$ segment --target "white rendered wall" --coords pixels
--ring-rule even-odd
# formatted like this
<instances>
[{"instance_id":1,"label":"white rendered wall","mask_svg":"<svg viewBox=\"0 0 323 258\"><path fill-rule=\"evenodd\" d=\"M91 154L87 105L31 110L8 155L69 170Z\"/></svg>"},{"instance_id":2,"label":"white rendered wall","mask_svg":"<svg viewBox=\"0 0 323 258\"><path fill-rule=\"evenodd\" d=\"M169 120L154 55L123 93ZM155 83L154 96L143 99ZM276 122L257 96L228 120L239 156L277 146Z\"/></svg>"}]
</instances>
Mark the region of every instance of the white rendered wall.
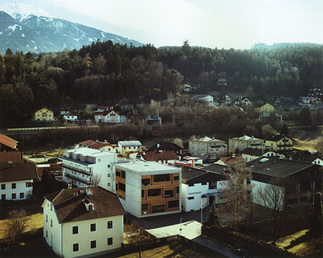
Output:
<instances>
[{"instance_id":1,"label":"white rendered wall","mask_svg":"<svg viewBox=\"0 0 323 258\"><path fill-rule=\"evenodd\" d=\"M28 187L27 188L26 183L33 183L33 181L31 178L30 180L14 181L5 182L1 182L0 185L5 184L5 189L1 189L1 186L0 189L0 196L2 199L2 195L5 194L6 196L5 200L24 200L31 197L32 195L33 187ZM16 188L14 189L12 189L12 184L14 183L16 184ZM16 198L14 199L12 199L12 194L14 193L16 194ZM24 193L24 197L22 198L20 198L20 193Z\"/></svg>"}]
</instances>

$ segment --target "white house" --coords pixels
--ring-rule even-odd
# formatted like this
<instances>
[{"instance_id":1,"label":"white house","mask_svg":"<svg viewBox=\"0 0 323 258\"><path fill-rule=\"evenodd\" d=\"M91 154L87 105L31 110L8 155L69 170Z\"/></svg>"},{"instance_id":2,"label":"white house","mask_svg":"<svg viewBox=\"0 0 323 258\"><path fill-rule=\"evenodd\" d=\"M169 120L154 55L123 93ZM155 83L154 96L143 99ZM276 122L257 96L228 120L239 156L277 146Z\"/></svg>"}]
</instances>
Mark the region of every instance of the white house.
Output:
<instances>
[{"instance_id":1,"label":"white house","mask_svg":"<svg viewBox=\"0 0 323 258\"><path fill-rule=\"evenodd\" d=\"M85 187L93 185L99 185L102 187L111 191L114 191L114 169L113 165L117 162L117 155L118 154L114 153L90 148L82 147L73 149L65 150L65 155L59 158L62 162L62 169L63 181L67 183L70 182L77 187Z\"/></svg>"},{"instance_id":2,"label":"white house","mask_svg":"<svg viewBox=\"0 0 323 258\"><path fill-rule=\"evenodd\" d=\"M110 123L125 123L126 121L126 117L122 115L120 115L114 111L113 110L109 112L97 113L95 114L94 119L95 117L95 122Z\"/></svg>"},{"instance_id":3,"label":"white house","mask_svg":"<svg viewBox=\"0 0 323 258\"><path fill-rule=\"evenodd\" d=\"M73 122L78 121L78 114L74 113L65 113L63 116L63 118L64 120Z\"/></svg>"},{"instance_id":4,"label":"white house","mask_svg":"<svg viewBox=\"0 0 323 258\"><path fill-rule=\"evenodd\" d=\"M36 165L31 163L14 163L10 162L9 164L0 164L0 182L1 186L0 191L1 200L24 200L32 197L33 187L34 182L38 180L39 178Z\"/></svg>"},{"instance_id":5,"label":"white house","mask_svg":"<svg viewBox=\"0 0 323 258\"><path fill-rule=\"evenodd\" d=\"M230 138L228 141L228 150L229 154L236 153L237 151L240 152L245 149L250 148L255 148L264 150L266 146L266 141L262 139L257 138L253 136L250 136L244 135L240 137Z\"/></svg>"},{"instance_id":6,"label":"white house","mask_svg":"<svg viewBox=\"0 0 323 258\"><path fill-rule=\"evenodd\" d=\"M253 186L252 193L252 200L256 203L270 208L274 208L276 204L276 209L281 210L287 205L291 207L295 206L311 204L317 191L322 191L321 185L321 181L323 170L319 165L306 162L302 162L293 160L282 159L278 157L262 157L246 163L251 170L253 176L251 182ZM259 193L259 191L263 191L265 187L270 189L269 193L266 193L264 199Z\"/></svg>"},{"instance_id":7,"label":"white house","mask_svg":"<svg viewBox=\"0 0 323 258\"><path fill-rule=\"evenodd\" d=\"M42 205L43 211L43 238L56 255L60 257L88 257L101 255L118 250L122 247L123 239L123 219L125 212L117 196L113 193L100 187L92 188L66 188L54 193L47 195Z\"/></svg>"},{"instance_id":8,"label":"white house","mask_svg":"<svg viewBox=\"0 0 323 258\"><path fill-rule=\"evenodd\" d=\"M227 151L227 145L225 141L216 139L214 138L204 137L202 138L189 140L189 153L193 156L202 157L200 158L207 159L214 159L222 155L226 155Z\"/></svg>"},{"instance_id":9,"label":"white house","mask_svg":"<svg viewBox=\"0 0 323 258\"><path fill-rule=\"evenodd\" d=\"M225 179L222 173L226 167L219 165L213 165L208 167L202 168L198 168L182 167L182 210L186 212L199 210L209 204L215 203L217 204L224 203L225 199L223 198L221 189L224 187L222 183Z\"/></svg>"},{"instance_id":10,"label":"white house","mask_svg":"<svg viewBox=\"0 0 323 258\"><path fill-rule=\"evenodd\" d=\"M195 95L193 98L194 101L199 102L204 102L210 104L208 105L213 105L214 97L208 94L204 94L206 95Z\"/></svg>"},{"instance_id":11,"label":"white house","mask_svg":"<svg viewBox=\"0 0 323 258\"><path fill-rule=\"evenodd\" d=\"M181 210L181 183L181 168L166 165L155 162L148 162L137 160L125 163L118 163L115 165L116 171L116 192L118 195L122 204L126 211L137 217L144 217L162 215L174 213L179 213Z\"/></svg>"},{"instance_id":12,"label":"white house","mask_svg":"<svg viewBox=\"0 0 323 258\"><path fill-rule=\"evenodd\" d=\"M126 156L133 153L137 153L141 151L142 147L142 145L140 141L135 140L132 140L128 141L118 141L118 151L122 156Z\"/></svg>"}]
</instances>

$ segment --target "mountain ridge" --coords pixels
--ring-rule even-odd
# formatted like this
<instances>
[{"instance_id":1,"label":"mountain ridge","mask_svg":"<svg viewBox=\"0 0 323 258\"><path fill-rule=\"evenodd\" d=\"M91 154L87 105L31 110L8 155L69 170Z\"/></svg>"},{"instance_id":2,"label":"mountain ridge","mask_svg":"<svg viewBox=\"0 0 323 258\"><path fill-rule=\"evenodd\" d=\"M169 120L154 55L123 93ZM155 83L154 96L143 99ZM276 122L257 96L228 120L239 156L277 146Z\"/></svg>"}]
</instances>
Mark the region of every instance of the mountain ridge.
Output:
<instances>
[{"instance_id":1,"label":"mountain ridge","mask_svg":"<svg viewBox=\"0 0 323 258\"><path fill-rule=\"evenodd\" d=\"M9 48L14 52L33 52L37 53L44 52L59 52L67 49L69 50L78 49L97 41L106 41L110 40L114 43L125 44L137 46L145 45L138 41L129 39L121 36L110 33L91 27L77 23L75 23L62 19L45 16L43 16L41 10L37 13L38 7L35 12L31 7L28 15L28 9L26 12L22 13L19 8L10 10L11 14L0 10L0 52L3 53ZM28 5L18 5L19 7ZM17 7L17 3L13 5Z\"/></svg>"}]
</instances>

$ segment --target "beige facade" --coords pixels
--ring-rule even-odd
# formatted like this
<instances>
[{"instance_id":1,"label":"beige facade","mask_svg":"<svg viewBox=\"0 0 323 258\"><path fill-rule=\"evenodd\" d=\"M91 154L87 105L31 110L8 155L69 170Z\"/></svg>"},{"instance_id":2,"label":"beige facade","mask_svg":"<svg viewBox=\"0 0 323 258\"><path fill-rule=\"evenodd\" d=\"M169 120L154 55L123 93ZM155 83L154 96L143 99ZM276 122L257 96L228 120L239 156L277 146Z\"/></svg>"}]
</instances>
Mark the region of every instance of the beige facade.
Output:
<instances>
[{"instance_id":1,"label":"beige facade","mask_svg":"<svg viewBox=\"0 0 323 258\"><path fill-rule=\"evenodd\" d=\"M234 138L230 138L228 141L228 153L231 154L238 152L239 152L248 148L260 149L264 150L265 148L265 140L253 137L254 136L249 136L245 135L243 136Z\"/></svg>"},{"instance_id":2,"label":"beige facade","mask_svg":"<svg viewBox=\"0 0 323 258\"><path fill-rule=\"evenodd\" d=\"M43 108L39 110L34 113L34 115L33 119L36 121L53 121L55 120L54 116L54 112L46 108Z\"/></svg>"}]
</instances>

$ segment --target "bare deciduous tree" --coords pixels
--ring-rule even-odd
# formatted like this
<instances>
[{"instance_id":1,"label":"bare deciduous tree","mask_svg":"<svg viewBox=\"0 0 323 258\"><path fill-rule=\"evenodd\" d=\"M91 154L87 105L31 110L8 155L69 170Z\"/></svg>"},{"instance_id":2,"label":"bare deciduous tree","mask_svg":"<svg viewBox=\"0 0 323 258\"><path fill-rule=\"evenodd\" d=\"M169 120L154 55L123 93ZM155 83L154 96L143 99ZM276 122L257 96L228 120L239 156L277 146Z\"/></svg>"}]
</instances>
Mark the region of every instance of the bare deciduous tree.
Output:
<instances>
[{"instance_id":1,"label":"bare deciduous tree","mask_svg":"<svg viewBox=\"0 0 323 258\"><path fill-rule=\"evenodd\" d=\"M9 211L9 217L7 227L8 231L7 232L7 236L8 240L14 242L18 240L21 236L24 231L28 225L28 219L27 214L25 210L21 209L22 210L13 210Z\"/></svg>"},{"instance_id":2,"label":"bare deciduous tree","mask_svg":"<svg viewBox=\"0 0 323 258\"><path fill-rule=\"evenodd\" d=\"M99 185L101 180L101 175L97 174L94 174L92 177L92 186L95 187Z\"/></svg>"},{"instance_id":3,"label":"bare deciduous tree","mask_svg":"<svg viewBox=\"0 0 323 258\"><path fill-rule=\"evenodd\" d=\"M229 168L225 175L227 180L222 183L224 187L223 194L227 202L223 205L225 214L226 214L229 225L236 230L239 230L242 220L246 218L250 214L251 204L250 194L252 189L252 185L250 183L252 176L251 169L246 167L244 163L240 162L236 162L233 166Z\"/></svg>"}]
</instances>

